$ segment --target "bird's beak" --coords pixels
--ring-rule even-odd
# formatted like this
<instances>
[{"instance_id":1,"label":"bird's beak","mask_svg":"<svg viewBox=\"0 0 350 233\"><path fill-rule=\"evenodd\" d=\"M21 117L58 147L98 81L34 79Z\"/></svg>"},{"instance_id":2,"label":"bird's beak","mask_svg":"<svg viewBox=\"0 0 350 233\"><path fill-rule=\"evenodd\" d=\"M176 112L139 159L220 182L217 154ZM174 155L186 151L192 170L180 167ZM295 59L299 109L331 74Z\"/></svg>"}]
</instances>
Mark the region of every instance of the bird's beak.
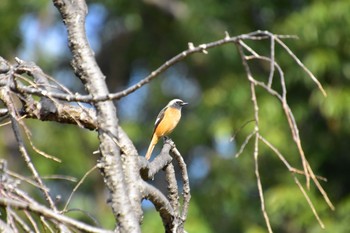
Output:
<instances>
[{"instance_id":1,"label":"bird's beak","mask_svg":"<svg viewBox=\"0 0 350 233\"><path fill-rule=\"evenodd\" d=\"M185 102L183 102L182 101L181 106L185 106L189 104Z\"/></svg>"}]
</instances>

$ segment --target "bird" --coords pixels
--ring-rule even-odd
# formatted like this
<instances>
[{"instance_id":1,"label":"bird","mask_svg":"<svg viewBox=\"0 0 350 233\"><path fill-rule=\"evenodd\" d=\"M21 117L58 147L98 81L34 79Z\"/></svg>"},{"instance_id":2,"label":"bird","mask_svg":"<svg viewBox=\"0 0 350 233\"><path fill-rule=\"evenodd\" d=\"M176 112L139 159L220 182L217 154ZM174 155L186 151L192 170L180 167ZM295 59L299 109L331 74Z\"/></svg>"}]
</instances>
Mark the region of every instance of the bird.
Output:
<instances>
[{"instance_id":1,"label":"bird","mask_svg":"<svg viewBox=\"0 0 350 233\"><path fill-rule=\"evenodd\" d=\"M174 130L178 123L181 117L181 113L182 107L189 104L180 99L173 99L160 111L156 119L154 128L151 141L146 154L145 157L148 161L150 158L152 153L155 146L161 137L165 137L171 133Z\"/></svg>"}]
</instances>

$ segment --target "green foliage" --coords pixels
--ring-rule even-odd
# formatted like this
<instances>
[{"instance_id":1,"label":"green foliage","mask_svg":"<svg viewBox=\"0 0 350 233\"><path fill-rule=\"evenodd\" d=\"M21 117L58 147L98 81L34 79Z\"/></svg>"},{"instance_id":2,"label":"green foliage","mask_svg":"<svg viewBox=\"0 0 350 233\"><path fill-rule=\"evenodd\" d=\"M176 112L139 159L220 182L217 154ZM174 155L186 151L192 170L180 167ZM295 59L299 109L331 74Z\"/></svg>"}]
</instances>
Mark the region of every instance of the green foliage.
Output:
<instances>
[{"instance_id":1,"label":"green foliage","mask_svg":"<svg viewBox=\"0 0 350 233\"><path fill-rule=\"evenodd\" d=\"M19 29L19 25L23 17L26 14L34 12L39 16L41 11L47 6L47 1L40 0L38 1L31 0L27 1L15 0L2 0L0 4L0 20L1 24L0 31L0 48L1 56L9 59L13 59L13 53L17 50L20 45L22 40Z\"/></svg>"}]
</instances>

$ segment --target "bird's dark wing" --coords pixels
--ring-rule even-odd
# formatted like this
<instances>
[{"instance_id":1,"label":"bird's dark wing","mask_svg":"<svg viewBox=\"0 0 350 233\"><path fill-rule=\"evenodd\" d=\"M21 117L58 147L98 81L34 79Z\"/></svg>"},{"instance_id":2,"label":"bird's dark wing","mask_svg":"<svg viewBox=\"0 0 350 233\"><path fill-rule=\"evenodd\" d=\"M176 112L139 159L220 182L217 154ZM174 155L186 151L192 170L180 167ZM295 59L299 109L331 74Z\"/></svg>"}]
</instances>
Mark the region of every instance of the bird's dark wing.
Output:
<instances>
[{"instance_id":1,"label":"bird's dark wing","mask_svg":"<svg viewBox=\"0 0 350 233\"><path fill-rule=\"evenodd\" d=\"M164 116L165 110L169 107L164 107L159 113L157 117L154 125L154 129L153 134L155 130L163 118Z\"/></svg>"}]
</instances>

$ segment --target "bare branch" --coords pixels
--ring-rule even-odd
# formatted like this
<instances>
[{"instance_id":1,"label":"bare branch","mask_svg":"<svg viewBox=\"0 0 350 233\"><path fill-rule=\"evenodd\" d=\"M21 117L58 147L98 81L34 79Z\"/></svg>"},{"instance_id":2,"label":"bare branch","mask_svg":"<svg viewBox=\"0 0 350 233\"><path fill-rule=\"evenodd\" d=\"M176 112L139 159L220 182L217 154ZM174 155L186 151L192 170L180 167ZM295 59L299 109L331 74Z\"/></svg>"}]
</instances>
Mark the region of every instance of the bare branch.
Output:
<instances>
[{"instance_id":1,"label":"bare branch","mask_svg":"<svg viewBox=\"0 0 350 233\"><path fill-rule=\"evenodd\" d=\"M0 90L0 97L1 99L9 110L10 118L12 123L13 131L15 135L18 145L19 150L26 164L33 175L35 180L38 184L39 188L42 192L53 210L56 210L55 204L50 196L48 191L35 167L31 161L30 157L26 149L20 132L20 128L18 124L16 112L16 110L11 99L10 98L10 92L7 88L3 88L1 89Z\"/></svg>"},{"instance_id":2,"label":"bare branch","mask_svg":"<svg viewBox=\"0 0 350 233\"><path fill-rule=\"evenodd\" d=\"M164 168L165 172L165 175L167 183L168 194L168 198L172 207L174 211L174 214L179 215L179 203L178 186L176 178L175 171L174 167L172 163L170 163Z\"/></svg>"},{"instance_id":3,"label":"bare branch","mask_svg":"<svg viewBox=\"0 0 350 233\"><path fill-rule=\"evenodd\" d=\"M306 182L308 189L310 184L310 179L313 181L320 192L331 209L335 209L318 180L319 179L323 179L323 177L316 176L312 170L306 158L302 147L298 128L293 114L287 102L287 91L284 78L284 74L281 68L275 60L274 55L275 51L275 41L285 49L288 53L298 64L312 79L318 86L324 95L327 95L318 80L313 75L300 61L288 47L282 42L281 38L277 37L267 32L266 33L270 39L270 57L261 56L241 40L237 41L237 46L247 77L250 82L252 99L254 108L254 116L256 124L253 132L247 136L238 154L242 153L243 149L249 141L251 137L255 134L255 147L254 156L258 188L261 201L261 207L269 232L272 232L267 213L266 213L260 176L258 168L258 142L261 140L276 153L280 160L283 162L290 172L302 174L306 177ZM255 89L256 85L261 87L280 101L290 128L294 142L297 147L303 166L303 171L292 167L277 149L262 136L259 133L259 116L258 112L259 110L256 98ZM270 72L267 83L255 80L251 72L247 61L252 59L258 59L270 62ZM278 92L271 88L273 80L274 68L277 68L280 76L280 82L282 89L282 94L279 94ZM322 228L323 224L319 219L316 211L311 204L310 200L306 193L301 189L310 206ZM253 55L250 56L245 56L243 48Z\"/></svg>"},{"instance_id":4,"label":"bare branch","mask_svg":"<svg viewBox=\"0 0 350 233\"><path fill-rule=\"evenodd\" d=\"M183 203L181 213L181 222L179 227L183 232L184 228L184 224L187 218L188 210L191 197L190 190L189 180L186 163L184 162L183 158L180 153L177 149L176 147L173 147L171 151L175 159L178 163L181 171L183 186Z\"/></svg>"},{"instance_id":5,"label":"bare branch","mask_svg":"<svg viewBox=\"0 0 350 233\"><path fill-rule=\"evenodd\" d=\"M253 136L257 133L254 131L248 135L243 143L240 147L240 149L235 155L236 158L238 158L243 152L246 146L249 142L252 137Z\"/></svg>"},{"instance_id":6,"label":"bare branch","mask_svg":"<svg viewBox=\"0 0 350 233\"><path fill-rule=\"evenodd\" d=\"M67 211L67 208L73 196L76 191L84 181L88 175L92 173L97 167L96 165L93 167L88 171L87 171L77 184L73 189L73 190L70 195L62 211L63 213Z\"/></svg>"},{"instance_id":7,"label":"bare branch","mask_svg":"<svg viewBox=\"0 0 350 233\"><path fill-rule=\"evenodd\" d=\"M284 42L277 37L275 39L288 53L297 63L309 76L316 84L324 96L326 97L327 95L326 91L324 90L322 85L321 84L308 68L302 63L299 59L289 48Z\"/></svg>"},{"instance_id":8,"label":"bare branch","mask_svg":"<svg viewBox=\"0 0 350 233\"><path fill-rule=\"evenodd\" d=\"M22 85L14 86L15 85L10 85L12 91L42 96L51 99L53 98L70 102L79 102L94 103L104 101L113 100L117 100L122 98L137 90L143 86L151 81L170 67L186 58L191 55L195 53L202 53L208 50L222 45L236 43L243 40L256 40L269 39L274 38L274 40L281 39L290 38L295 39L295 36L287 35L275 35L271 33L266 31L261 31L259 30L254 32L233 37L230 37L227 33L224 39L219 40L208 43L195 46L191 43L187 50L183 51L172 58L153 71L146 77L134 85L122 91L115 93L111 94L107 92L105 93L96 93L92 96L91 94L87 95L59 93L55 92L51 92L45 89L34 88ZM64 0L53 0L57 5L61 5ZM5 84L2 82L0 82L0 86ZM272 67L274 63L272 59ZM272 76L273 72L269 75Z\"/></svg>"},{"instance_id":9,"label":"bare branch","mask_svg":"<svg viewBox=\"0 0 350 233\"><path fill-rule=\"evenodd\" d=\"M45 229L46 230L47 230L52 233L53 233L55 232L44 217L42 216L40 216L40 221L43 225Z\"/></svg>"},{"instance_id":10,"label":"bare branch","mask_svg":"<svg viewBox=\"0 0 350 233\"><path fill-rule=\"evenodd\" d=\"M25 124L22 124L24 131L27 137L28 141L30 144L30 145L34 151L46 158L54 161L60 163L61 161L61 160L54 156L48 154L42 151L36 147L31 139L31 133L29 129L27 128Z\"/></svg>"},{"instance_id":11,"label":"bare branch","mask_svg":"<svg viewBox=\"0 0 350 233\"><path fill-rule=\"evenodd\" d=\"M109 132L118 138L118 120L116 114L116 109L112 101L100 102L95 103L98 129L98 135L100 142L101 159L98 165L104 177L105 183L111 194L111 206L116 219L118 219L118 230L122 232L141 232L139 223L140 219L139 213L142 208L133 209L136 200L134 198L137 191L136 187L133 183L133 176L139 173L134 166L129 167L132 163L136 163L136 159L130 159L128 154L123 162L120 155L120 149L118 146L106 132ZM94 56L94 52L89 45L85 30L85 21L87 13L87 6L85 0L53 0L54 5L57 7L67 28L69 45L71 51L73 55L72 65L77 76L81 79L90 95L105 96L109 93L105 78L98 65ZM137 155L133 154L130 157Z\"/></svg>"},{"instance_id":12,"label":"bare branch","mask_svg":"<svg viewBox=\"0 0 350 233\"><path fill-rule=\"evenodd\" d=\"M12 227L7 224L0 219L0 232L15 233L15 232Z\"/></svg>"},{"instance_id":13,"label":"bare branch","mask_svg":"<svg viewBox=\"0 0 350 233\"><path fill-rule=\"evenodd\" d=\"M296 183L303 194L309 205L314 215L319 223L321 227L321 228L325 229L325 227L323 223L318 215L316 210L311 201L309 197L304 189L297 178L297 177L294 176L294 179L295 183Z\"/></svg>"},{"instance_id":14,"label":"bare branch","mask_svg":"<svg viewBox=\"0 0 350 233\"><path fill-rule=\"evenodd\" d=\"M165 143L159 155L158 154L152 162L148 162L144 157L139 157L139 164L141 175L144 180L151 179L153 179L154 175L156 174L170 163L172 162L172 158L169 153L173 146L169 143Z\"/></svg>"},{"instance_id":15,"label":"bare branch","mask_svg":"<svg viewBox=\"0 0 350 233\"><path fill-rule=\"evenodd\" d=\"M33 227L34 228L34 232L39 233L40 233L39 229L36 222L33 218L28 211L23 211L26 216ZM42 215L41 218L43 218Z\"/></svg>"},{"instance_id":16,"label":"bare branch","mask_svg":"<svg viewBox=\"0 0 350 233\"><path fill-rule=\"evenodd\" d=\"M254 156L255 172L258 190L260 199L261 209L262 212L268 229L269 233L273 233L270 222L268 215L266 211L264 196L264 192L262 186L261 180L260 177L258 161L259 150L258 148L259 144L259 140L258 133L256 133L255 137L254 152Z\"/></svg>"},{"instance_id":17,"label":"bare branch","mask_svg":"<svg viewBox=\"0 0 350 233\"><path fill-rule=\"evenodd\" d=\"M270 38L270 72L268 80L268 87L272 88L271 87L273 80L274 73L275 69L275 37L273 34Z\"/></svg>"},{"instance_id":18,"label":"bare branch","mask_svg":"<svg viewBox=\"0 0 350 233\"><path fill-rule=\"evenodd\" d=\"M166 229L174 229L175 227L174 223L175 215L174 211L170 203L166 197L157 189L149 184L143 181L142 181L140 185L142 188L143 198L145 198L149 200L154 204L156 209L159 213L162 219L164 225ZM169 231L172 232L177 232L175 231Z\"/></svg>"},{"instance_id":19,"label":"bare branch","mask_svg":"<svg viewBox=\"0 0 350 233\"><path fill-rule=\"evenodd\" d=\"M105 230L90 226L81 222L74 220L71 218L67 217L49 209L44 206L34 202L28 202L18 201L4 197L0 197L0 205L5 207L9 207L21 210L29 210L33 212L46 217L47 218L53 219L59 222L66 224L79 230L82 230L87 232L96 233L110 233L114 232L112 231Z\"/></svg>"},{"instance_id":20,"label":"bare branch","mask_svg":"<svg viewBox=\"0 0 350 233\"><path fill-rule=\"evenodd\" d=\"M19 223L18 224L24 232L31 232L31 230L29 226L10 208L7 208L7 214L12 216L15 222Z\"/></svg>"}]
</instances>

